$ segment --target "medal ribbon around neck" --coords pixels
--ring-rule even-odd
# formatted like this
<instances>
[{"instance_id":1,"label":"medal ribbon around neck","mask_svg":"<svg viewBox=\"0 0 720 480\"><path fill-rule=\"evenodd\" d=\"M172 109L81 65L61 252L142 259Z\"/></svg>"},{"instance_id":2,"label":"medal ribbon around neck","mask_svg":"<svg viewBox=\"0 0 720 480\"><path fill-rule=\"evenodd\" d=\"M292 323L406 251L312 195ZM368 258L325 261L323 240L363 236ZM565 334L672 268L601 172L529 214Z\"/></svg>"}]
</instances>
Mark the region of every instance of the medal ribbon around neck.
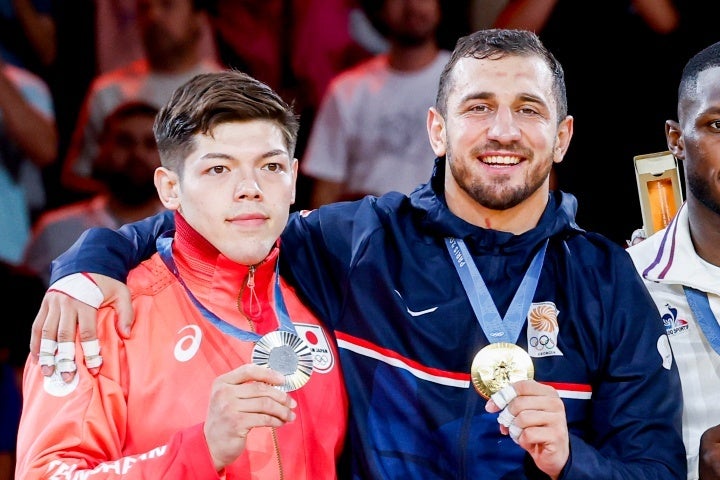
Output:
<instances>
[{"instance_id":1,"label":"medal ribbon around neck","mask_svg":"<svg viewBox=\"0 0 720 480\"><path fill-rule=\"evenodd\" d=\"M716 353L720 354L720 327L711 309L707 294L691 287L683 286L684 291L689 305L700 326L702 331Z\"/></svg>"},{"instance_id":2,"label":"medal ribbon around neck","mask_svg":"<svg viewBox=\"0 0 720 480\"><path fill-rule=\"evenodd\" d=\"M542 246L536 254L531 263L513 298L504 318L501 318L493 299L463 240L451 237L447 237L445 242L477 319L488 340L492 343L504 342L515 344L523 326L535 292L544 260L548 239Z\"/></svg>"},{"instance_id":3,"label":"medal ribbon around neck","mask_svg":"<svg viewBox=\"0 0 720 480\"><path fill-rule=\"evenodd\" d=\"M170 231L162 234L156 241L157 250L161 258L170 272L177 278L179 282L184 288L188 296L206 319L220 331L245 341L257 342L263 336L254 332L241 329L225 321L209 310L194 296L180 276L176 265L172 257L172 246L174 231ZM274 293L275 311L279 320L279 326L278 330L290 332L297 335L293 324L289 316L282 294L280 286L280 277L278 273L278 268L279 262L276 262L275 272L276 282L275 280Z\"/></svg>"}]
</instances>

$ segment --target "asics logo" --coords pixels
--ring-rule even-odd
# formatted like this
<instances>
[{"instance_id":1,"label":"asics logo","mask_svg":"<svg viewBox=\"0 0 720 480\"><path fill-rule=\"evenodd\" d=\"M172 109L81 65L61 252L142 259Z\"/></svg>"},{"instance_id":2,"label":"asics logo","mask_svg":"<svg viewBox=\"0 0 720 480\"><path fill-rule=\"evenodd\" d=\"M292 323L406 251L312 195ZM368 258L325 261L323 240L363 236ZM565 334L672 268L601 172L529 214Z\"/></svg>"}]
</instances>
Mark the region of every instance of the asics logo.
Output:
<instances>
[{"instance_id":1,"label":"asics logo","mask_svg":"<svg viewBox=\"0 0 720 480\"><path fill-rule=\"evenodd\" d=\"M186 330L190 330L191 332L181 337L177 342L174 349L174 355L176 359L181 362L185 362L193 358L197 352L199 350L202 338L202 333L200 327L196 325L188 325L179 330L178 333L181 333Z\"/></svg>"},{"instance_id":2,"label":"asics logo","mask_svg":"<svg viewBox=\"0 0 720 480\"><path fill-rule=\"evenodd\" d=\"M415 317L420 316L431 313L437 310L438 307L434 307L423 310L416 311L412 310L406 305L404 300L400 293L396 290L394 290L394 291L405 305L406 310L411 316Z\"/></svg>"}]
</instances>

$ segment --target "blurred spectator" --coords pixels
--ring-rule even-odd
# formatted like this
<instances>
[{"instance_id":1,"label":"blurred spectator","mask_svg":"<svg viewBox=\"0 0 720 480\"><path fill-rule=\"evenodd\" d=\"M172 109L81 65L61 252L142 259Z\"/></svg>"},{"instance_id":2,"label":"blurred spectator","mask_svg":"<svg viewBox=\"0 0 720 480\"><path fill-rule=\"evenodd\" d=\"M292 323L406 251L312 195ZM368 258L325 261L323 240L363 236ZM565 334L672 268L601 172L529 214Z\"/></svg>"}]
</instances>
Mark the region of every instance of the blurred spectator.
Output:
<instances>
[{"instance_id":1,"label":"blurred spectator","mask_svg":"<svg viewBox=\"0 0 720 480\"><path fill-rule=\"evenodd\" d=\"M0 301L3 305L3 316L8 321L3 322L3 333L0 337L0 480L9 480L13 478L16 453L17 430L22 407L21 388L21 375L29 351L30 329L36 313L39 309L45 288L40 279L20 271L15 267L0 260L0 283L3 287L0 291Z\"/></svg>"},{"instance_id":2,"label":"blurred spectator","mask_svg":"<svg viewBox=\"0 0 720 480\"><path fill-rule=\"evenodd\" d=\"M339 72L371 56L359 41L351 36L350 17L358 8L355 0L210 0L209 5L210 20L216 32L216 41L221 61L227 66L241 70L268 84L288 101L295 101L295 111L302 112L319 104L328 82Z\"/></svg>"},{"instance_id":3,"label":"blurred spectator","mask_svg":"<svg viewBox=\"0 0 720 480\"><path fill-rule=\"evenodd\" d=\"M24 265L31 272L41 277L47 287L49 280L51 261L71 246L85 229L100 226L115 228L156 213L162 208L154 184L154 170L161 164L152 129L155 116L158 110L155 106L146 103L133 101L122 104L112 111L105 120L100 138L99 153L93 165L93 178L104 185L105 191L91 199L46 212L35 225L24 256Z\"/></svg>"},{"instance_id":4,"label":"blurred spectator","mask_svg":"<svg viewBox=\"0 0 720 480\"><path fill-rule=\"evenodd\" d=\"M26 70L7 64L0 59L0 260L14 264L19 262L29 234L29 229L33 219L46 205L41 170L55 161L57 156L57 139L51 95L45 82L39 77Z\"/></svg>"},{"instance_id":5,"label":"blurred spectator","mask_svg":"<svg viewBox=\"0 0 720 480\"><path fill-rule=\"evenodd\" d=\"M56 34L55 21L52 15L52 0L0 0L0 56L8 63L26 69L47 80L47 69L56 60Z\"/></svg>"},{"instance_id":6,"label":"blurred spectator","mask_svg":"<svg viewBox=\"0 0 720 480\"><path fill-rule=\"evenodd\" d=\"M307 148L301 162L302 173L314 179L310 207L316 207L326 203L394 190L408 193L425 181L432 168L434 155L425 134L428 108L434 104L440 74L450 54L438 47L437 32L442 17L439 0L385 0L377 3L377 24L389 43L389 50L337 76L329 87L312 128Z\"/></svg>"},{"instance_id":7,"label":"blurred spectator","mask_svg":"<svg viewBox=\"0 0 720 480\"><path fill-rule=\"evenodd\" d=\"M59 138L59 158L65 158L75 125L92 81L98 75L119 68L144 57L141 35L137 20L136 0L52 0L54 7L52 13L56 28L57 53L55 63L50 67L49 84L53 95ZM62 162L58 162L45 172L46 187L48 195L48 207L52 208L86 198L87 192L66 189L60 182ZM212 29L205 15L201 26L200 54L202 58L217 58Z\"/></svg>"},{"instance_id":8,"label":"blurred spectator","mask_svg":"<svg viewBox=\"0 0 720 480\"><path fill-rule=\"evenodd\" d=\"M137 21L142 37L145 57L121 68L98 76L93 80L83 104L62 169L62 183L66 188L77 191L93 193L102 189L101 185L90 178L92 161L98 153L98 139L104 118L118 104L127 100L143 100L159 107L167 101L174 89L198 73L222 70L215 58L202 58L200 51L201 31L205 15L197 0L137 0Z\"/></svg>"},{"instance_id":9,"label":"blurred spectator","mask_svg":"<svg viewBox=\"0 0 720 480\"><path fill-rule=\"evenodd\" d=\"M95 5L94 12L95 49L97 70L99 75L122 67L143 57L144 51L140 32L137 21L136 0L94 0ZM199 48L200 54L203 58L216 58L217 54L215 45L213 29L205 16L202 20Z\"/></svg>"}]
</instances>

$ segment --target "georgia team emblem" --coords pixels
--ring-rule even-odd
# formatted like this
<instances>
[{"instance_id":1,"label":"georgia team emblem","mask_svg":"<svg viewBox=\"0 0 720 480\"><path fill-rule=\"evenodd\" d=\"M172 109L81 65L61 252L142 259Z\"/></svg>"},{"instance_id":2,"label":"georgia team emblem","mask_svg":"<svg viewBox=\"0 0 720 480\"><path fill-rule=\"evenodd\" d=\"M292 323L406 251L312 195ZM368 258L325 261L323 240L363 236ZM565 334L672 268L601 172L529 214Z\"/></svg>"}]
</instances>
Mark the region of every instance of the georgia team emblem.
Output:
<instances>
[{"instance_id":1,"label":"georgia team emblem","mask_svg":"<svg viewBox=\"0 0 720 480\"><path fill-rule=\"evenodd\" d=\"M324 330L318 325L295 323L294 326L298 335L305 341L312 351L313 361L313 370L319 373L328 373L334 367L335 359L330 342Z\"/></svg>"},{"instance_id":2,"label":"georgia team emblem","mask_svg":"<svg viewBox=\"0 0 720 480\"><path fill-rule=\"evenodd\" d=\"M560 313L553 302L540 302L531 304L527 319L528 323L527 331L528 351L531 357L562 356L563 354L557 345L557 337L559 332L558 315Z\"/></svg>"}]
</instances>

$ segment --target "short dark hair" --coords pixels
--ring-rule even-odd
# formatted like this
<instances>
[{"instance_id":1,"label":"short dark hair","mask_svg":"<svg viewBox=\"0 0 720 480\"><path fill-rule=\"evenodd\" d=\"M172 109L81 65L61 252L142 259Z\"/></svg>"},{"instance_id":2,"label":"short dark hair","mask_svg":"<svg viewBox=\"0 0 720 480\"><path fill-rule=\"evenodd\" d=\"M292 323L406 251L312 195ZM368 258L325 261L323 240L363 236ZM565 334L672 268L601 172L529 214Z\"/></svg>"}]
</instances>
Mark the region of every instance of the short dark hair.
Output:
<instances>
[{"instance_id":1,"label":"short dark hair","mask_svg":"<svg viewBox=\"0 0 720 480\"><path fill-rule=\"evenodd\" d=\"M457 42L450 58L441 73L435 107L442 116L446 114L448 96L452 85L452 70L460 59L470 57L478 59L498 59L508 56L537 56L543 59L553 75L553 90L557 106L558 121L563 120L567 115L567 95L563 68L559 62L554 56L542 43L535 33L525 30L503 29L484 29L460 38Z\"/></svg>"},{"instance_id":2,"label":"short dark hair","mask_svg":"<svg viewBox=\"0 0 720 480\"><path fill-rule=\"evenodd\" d=\"M687 96L694 93L697 85L697 79L700 73L708 69L720 66L720 42L716 42L697 53L687 62L683 69L678 89L678 100L681 100Z\"/></svg>"},{"instance_id":3,"label":"short dark hair","mask_svg":"<svg viewBox=\"0 0 720 480\"><path fill-rule=\"evenodd\" d=\"M195 149L194 135L211 133L216 126L230 122L252 120L269 120L275 122L280 126L289 155L293 158L299 127L299 120L292 108L274 91L267 85L244 73L234 70L227 70L219 72L207 73L197 75L174 91L173 95L157 116L154 125L155 136L163 166L181 173L183 160Z\"/></svg>"}]
</instances>

